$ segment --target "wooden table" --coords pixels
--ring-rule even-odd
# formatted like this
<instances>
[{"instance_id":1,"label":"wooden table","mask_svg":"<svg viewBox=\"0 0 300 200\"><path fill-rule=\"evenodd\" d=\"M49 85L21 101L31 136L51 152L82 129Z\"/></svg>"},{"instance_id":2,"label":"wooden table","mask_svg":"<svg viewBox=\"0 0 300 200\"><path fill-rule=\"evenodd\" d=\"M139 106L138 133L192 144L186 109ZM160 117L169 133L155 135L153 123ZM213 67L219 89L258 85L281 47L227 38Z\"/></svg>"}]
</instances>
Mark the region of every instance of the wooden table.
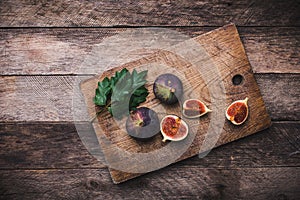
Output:
<instances>
[{"instance_id":1,"label":"wooden table","mask_svg":"<svg viewBox=\"0 0 300 200\"><path fill-rule=\"evenodd\" d=\"M0 132L0 199L146 199L165 199L169 198L206 199L298 199L300 195L300 100L300 47L300 1L177 1L162 0L158 2L152 1L93 1L84 2L79 0L71 2L55 0L51 2L29 0L21 1L5 0L0 2ZM136 29L144 27L161 27L178 31L193 37L231 22L236 24L272 121L272 126L264 131L214 149L209 155L202 159L194 157L118 185L113 184L106 167L88 153L77 134L72 115L73 81L78 77L85 79L94 74L82 74L78 67L84 57L89 54L94 45L100 43L106 38L128 29Z\"/></svg>"}]
</instances>

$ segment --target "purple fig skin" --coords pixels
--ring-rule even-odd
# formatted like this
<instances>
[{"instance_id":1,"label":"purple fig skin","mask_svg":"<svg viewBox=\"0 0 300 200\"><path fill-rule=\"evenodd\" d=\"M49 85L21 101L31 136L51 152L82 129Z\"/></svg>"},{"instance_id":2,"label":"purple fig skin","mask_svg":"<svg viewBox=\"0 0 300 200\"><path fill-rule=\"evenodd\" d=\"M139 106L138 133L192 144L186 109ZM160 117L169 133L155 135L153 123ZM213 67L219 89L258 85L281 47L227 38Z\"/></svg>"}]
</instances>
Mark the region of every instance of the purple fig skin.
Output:
<instances>
[{"instance_id":1,"label":"purple fig skin","mask_svg":"<svg viewBox=\"0 0 300 200\"><path fill-rule=\"evenodd\" d=\"M146 140L151 138L158 134L160 131L160 122L156 112L146 107L141 107L136 110L131 112L126 122L126 129L128 134L134 138L140 140Z\"/></svg>"},{"instance_id":2,"label":"purple fig skin","mask_svg":"<svg viewBox=\"0 0 300 200\"><path fill-rule=\"evenodd\" d=\"M181 80L176 76L172 74L168 73L158 76L153 85L153 90L155 97L161 101L162 103L169 104L169 105L177 103L183 95L183 88Z\"/></svg>"}]
</instances>

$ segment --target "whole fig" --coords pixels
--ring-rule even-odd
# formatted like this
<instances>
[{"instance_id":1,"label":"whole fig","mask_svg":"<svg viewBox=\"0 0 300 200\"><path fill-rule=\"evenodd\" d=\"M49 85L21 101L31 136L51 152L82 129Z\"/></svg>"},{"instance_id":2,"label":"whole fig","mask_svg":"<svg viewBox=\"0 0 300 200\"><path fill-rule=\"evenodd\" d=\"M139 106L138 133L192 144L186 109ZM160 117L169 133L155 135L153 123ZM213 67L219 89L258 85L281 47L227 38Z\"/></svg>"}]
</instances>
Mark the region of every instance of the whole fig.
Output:
<instances>
[{"instance_id":1,"label":"whole fig","mask_svg":"<svg viewBox=\"0 0 300 200\"><path fill-rule=\"evenodd\" d=\"M162 103L169 104L169 105L172 104L177 103L180 98L182 97L183 93L183 88L181 80L176 76L172 74L168 73L158 76L156 79L153 86L153 90L155 97L161 101Z\"/></svg>"},{"instance_id":2,"label":"whole fig","mask_svg":"<svg viewBox=\"0 0 300 200\"><path fill-rule=\"evenodd\" d=\"M126 122L126 129L128 134L134 138L140 140L145 140L149 139L153 137L160 132L160 124L159 119L156 112L153 110L146 107L141 107L136 110L131 112Z\"/></svg>"}]
</instances>

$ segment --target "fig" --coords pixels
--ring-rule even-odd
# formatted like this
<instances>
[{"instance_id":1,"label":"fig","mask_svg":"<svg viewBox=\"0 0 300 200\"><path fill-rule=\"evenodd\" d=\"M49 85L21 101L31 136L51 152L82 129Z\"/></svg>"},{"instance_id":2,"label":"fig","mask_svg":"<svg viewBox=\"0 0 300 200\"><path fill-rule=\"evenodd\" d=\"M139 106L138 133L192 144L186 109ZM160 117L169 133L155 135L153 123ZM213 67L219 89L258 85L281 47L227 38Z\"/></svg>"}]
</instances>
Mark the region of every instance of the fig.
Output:
<instances>
[{"instance_id":1,"label":"fig","mask_svg":"<svg viewBox=\"0 0 300 200\"><path fill-rule=\"evenodd\" d=\"M234 125L239 125L245 122L248 116L248 106L247 104L248 98L243 99L245 100L239 100L235 101L227 108L226 113L226 118L231 121Z\"/></svg>"},{"instance_id":2,"label":"fig","mask_svg":"<svg viewBox=\"0 0 300 200\"><path fill-rule=\"evenodd\" d=\"M146 107L140 107L135 110L131 112L127 119L126 124L126 129L128 134L132 137L139 140L145 140L149 139L153 137L160 132L160 126L159 119L157 113L153 110Z\"/></svg>"},{"instance_id":3,"label":"fig","mask_svg":"<svg viewBox=\"0 0 300 200\"><path fill-rule=\"evenodd\" d=\"M171 104L175 104L180 99L183 94L183 88L181 80L176 76L172 74L168 73L158 76L156 79L153 86L153 90L155 97L161 101L163 103L171 105Z\"/></svg>"},{"instance_id":4,"label":"fig","mask_svg":"<svg viewBox=\"0 0 300 200\"><path fill-rule=\"evenodd\" d=\"M207 108L207 106L201 101L197 99L189 99L185 101L183 105L183 115L188 118L197 118L206 114L206 113L211 112L211 110Z\"/></svg>"},{"instance_id":5,"label":"fig","mask_svg":"<svg viewBox=\"0 0 300 200\"><path fill-rule=\"evenodd\" d=\"M161 141L165 142L166 140L175 141L179 141L185 139L188 134L188 126L186 122L179 117L175 115L166 115L162 120L160 125L160 129L163 136L163 140Z\"/></svg>"}]
</instances>

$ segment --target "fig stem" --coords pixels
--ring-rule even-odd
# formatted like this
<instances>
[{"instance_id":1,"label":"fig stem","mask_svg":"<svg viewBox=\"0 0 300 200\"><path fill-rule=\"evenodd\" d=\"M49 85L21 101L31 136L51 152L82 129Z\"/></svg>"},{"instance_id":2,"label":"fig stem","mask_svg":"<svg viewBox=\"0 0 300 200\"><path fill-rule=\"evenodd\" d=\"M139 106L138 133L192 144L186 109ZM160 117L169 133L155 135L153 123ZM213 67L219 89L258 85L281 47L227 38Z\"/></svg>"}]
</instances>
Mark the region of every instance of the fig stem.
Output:
<instances>
[{"instance_id":1,"label":"fig stem","mask_svg":"<svg viewBox=\"0 0 300 200\"><path fill-rule=\"evenodd\" d=\"M163 138L162 142L166 142L167 138Z\"/></svg>"},{"instance_id":2,"label":"fig stem","mask_svg":"<svg viewBox=\"0 0 300 200\"><path fill-rule=\"evenodd\" d=\"M93 122L97 117L97 116L105 110L110 106L111 106L111 103L108 104L100 110L96 112L94 116L93 117L92 119L91 117L90 123L94 123Z\"/></svg>"}]
</instances>

